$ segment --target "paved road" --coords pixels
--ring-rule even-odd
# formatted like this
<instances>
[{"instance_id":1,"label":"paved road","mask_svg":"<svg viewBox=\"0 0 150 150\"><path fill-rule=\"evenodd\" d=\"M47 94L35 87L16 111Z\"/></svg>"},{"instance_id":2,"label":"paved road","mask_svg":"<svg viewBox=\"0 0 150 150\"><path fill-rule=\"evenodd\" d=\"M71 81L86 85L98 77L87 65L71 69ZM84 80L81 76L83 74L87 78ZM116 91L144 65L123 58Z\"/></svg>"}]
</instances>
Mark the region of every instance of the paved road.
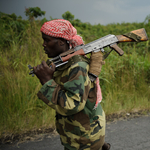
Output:
<instances>
[{"instance_id":1,"label":"paved road","mask_svg":"<svg viewBox=\"0 0 150 150\"><path fill-rule=\"evenodd\" d=\"M150 115L146 116L144 116L127 120L119 120L115 122L107 123L106 132L106 141L112 144L111 149L112 150L150 150ZM63 148L61 145L58 135L52 136L53 135L48 135L38 140L34 141L30 141L23 143L17 144L10 144L0 145L0 150L63 150Z\"/></svg>"}]
</instances>

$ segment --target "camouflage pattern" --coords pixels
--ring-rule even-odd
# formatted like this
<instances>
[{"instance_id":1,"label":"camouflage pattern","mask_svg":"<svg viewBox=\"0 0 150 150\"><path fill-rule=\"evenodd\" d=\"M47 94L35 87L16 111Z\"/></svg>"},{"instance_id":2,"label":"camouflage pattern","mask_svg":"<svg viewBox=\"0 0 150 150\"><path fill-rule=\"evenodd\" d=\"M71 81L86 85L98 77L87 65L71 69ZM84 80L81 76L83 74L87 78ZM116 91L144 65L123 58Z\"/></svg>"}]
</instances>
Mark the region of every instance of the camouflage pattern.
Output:
<instances>
[{"instance_id":1,"label":"camouflage pattern","mask_svg":"<svg viewBox=\"0 0 150 150\"><path fill-rule=\"evenodd\" d=\"M95 105L96 99L96 91L97 91L95 82L91 82L88 76L89 65L85 62L78 62L63 70L59 70L55 71L54 75L54 79L52 79L43 85L38 93L38 97L43 100L46 104L56 110L56 127L57 131L60 135L61 141L64 146L66 150L101 150L102 145L104 144L105 130L105 115L103 110L100 104L98 105L97 109L93 109Z\"/></svg>"}]
</instances>

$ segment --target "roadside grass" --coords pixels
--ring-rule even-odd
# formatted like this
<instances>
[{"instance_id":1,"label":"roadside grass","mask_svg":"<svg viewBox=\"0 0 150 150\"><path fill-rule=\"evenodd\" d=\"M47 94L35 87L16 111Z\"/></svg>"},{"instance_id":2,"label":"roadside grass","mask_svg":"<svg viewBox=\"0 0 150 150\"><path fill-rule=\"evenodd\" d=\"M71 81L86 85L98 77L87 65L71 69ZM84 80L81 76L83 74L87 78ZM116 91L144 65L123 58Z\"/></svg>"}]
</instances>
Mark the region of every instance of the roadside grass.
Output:
<instances>
[{"instance_id":1,"label":"roadside grass","mask_svg":"<svg viewBox=\"0 0 150 150\"><path fill-rule=\"evenodd\" d=\"M103 98L102 105L104 109L106 114L109 114L123 112L131 112L136 110L149 109L150 109L150 82L149 77L150 73L148 68L150 68L150 61L149 59L150 55L148 52L146 56L143 56L137 55L136 50L135 52L136 47L133 49L129 49L132 50L132 54L130 55L125 54L121 57L116 55L110 55L108 59L105 62L105 66L104 64L103 69L99 77L103 95Z\"/></svg>"},{"instance_id":2,"label":"roadside grass","mask_svg":"<svg viewBox=\"0 0 150 150\"><path fill-rule=\"evenodd\" d=\"M40 32L35 35L32 39L32 32L30 29L28 32L28 38L24 37L27 41L21 45L16 42L11 45L10 49L8 49L1 51L0 68L0 112L1 110L0 117L1 118L0 125L0 136L4 137L8 135L20 133L30 130L37 129L41 127L49 127L54 128L54 120L55 112L44 104L41 100L38 99L36 95L41 86L37 78L29 76L29 70L27 66L29 63L33 66L39 64L43 60L47 60L43 53L42 40ZM38 37L35 40L36 35ZM36 30L39 31L39 29Z\"/></svg>"},{"instance_id":3,"label":"roadside grass","mask_svg":"<svg viewBox=\"0 0 150 150\"><path fill-rule=\"evenodd\" d=\"M37 98L36 94L41 87L41 86L37 78L29 76L29 70L27 66L29 64L33 66L40 64L42 60L46 60L47 59L43 51L41 34L39 31L39 27L34 24L32 24L27 30L25 35L22 38L22 42L14 41L11 45L9 49L4 49L0 50L0 119L1 117L0 126L0 138L8 136L15 134L19 134L31 130L42 128L55 128L55 111L49 107ZM105 65L103 66L102 71L99 77L101 85L103 97L102 105L106 114L118 113L123 111L126 112L130 112L135 110L146 109L150 109L150 59L149 61L150 54L148 53L149 42L143 42L142 46L134 44L130 45L121 46L122 49L125 50L125 54L121 57L120 57L113 52L105 61ZM145 55L138 54L141 53L142 49L147 52Z\"/></svg>"}]
</instances>

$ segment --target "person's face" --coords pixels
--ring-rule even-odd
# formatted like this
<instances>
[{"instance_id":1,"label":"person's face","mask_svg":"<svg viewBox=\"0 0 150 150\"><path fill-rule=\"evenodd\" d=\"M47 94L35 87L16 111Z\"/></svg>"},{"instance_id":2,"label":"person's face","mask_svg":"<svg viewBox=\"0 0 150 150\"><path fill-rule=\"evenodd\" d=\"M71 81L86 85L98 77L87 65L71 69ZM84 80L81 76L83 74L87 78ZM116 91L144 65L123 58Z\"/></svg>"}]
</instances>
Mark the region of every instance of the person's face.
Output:
<instances>
[{"instance_id":1,"label":"person's face","mask_svg":"<svg viewBox=\"0 0 150 150\"><path fill-rule=\"evenodd\" d=\"M62 54L63 50L60 43L61 42L60 39L49 36L43 33L42 32L42 37L44 41L43 40L43 45L45 53L47 54L49 58L52 58L58 56L61 52Z\"/></svg>"}]
</instances>

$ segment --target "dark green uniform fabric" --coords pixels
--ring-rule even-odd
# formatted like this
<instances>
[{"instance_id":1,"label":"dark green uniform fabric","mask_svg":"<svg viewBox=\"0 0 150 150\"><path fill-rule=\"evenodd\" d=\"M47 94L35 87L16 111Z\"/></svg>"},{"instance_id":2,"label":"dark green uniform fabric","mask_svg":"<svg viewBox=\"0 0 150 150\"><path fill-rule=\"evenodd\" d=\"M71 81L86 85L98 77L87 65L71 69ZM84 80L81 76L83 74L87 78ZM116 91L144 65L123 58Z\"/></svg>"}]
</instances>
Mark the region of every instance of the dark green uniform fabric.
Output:
<instances>
[{"instance_id":1,"label":"dark green uniform fabric","mask_svg":"<svg viewBox=\"0 0 150 150\"><path fill-rule=\"evenodd\" d=\"M43 100L46 104L56 110L56 127L57 131L60 135L61 141L65 148L71 150L97 150L101 149L101 148L104 143L105 131L105 115L100 103L96 109L93 109L95 105L97 97L97 91L95 82L91 82L88 75L89 66L87 62L78 62L63 70L59 70L54 72L54 78L44 84L38 93L38 97Z\"/></svg>"}]
</instances>

